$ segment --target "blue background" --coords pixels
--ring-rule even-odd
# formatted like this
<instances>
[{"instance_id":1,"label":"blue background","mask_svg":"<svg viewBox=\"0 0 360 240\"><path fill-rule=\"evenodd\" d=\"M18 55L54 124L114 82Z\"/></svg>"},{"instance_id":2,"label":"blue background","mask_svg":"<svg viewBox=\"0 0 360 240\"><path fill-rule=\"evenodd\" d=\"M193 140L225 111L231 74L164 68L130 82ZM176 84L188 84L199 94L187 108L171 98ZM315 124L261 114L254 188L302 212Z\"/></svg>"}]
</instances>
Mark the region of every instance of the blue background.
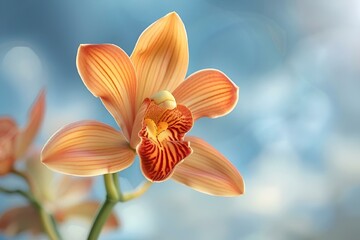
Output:
<instances>
[{"instance_id":1,"label":"blue background","mask_svg":"<svg viewBox=\"0 0 360 240\"><path fill-rule=\"evenodd\" d=\"M183 20L188 33L190 56L189 74L204 68L217 68L226 73L240 88L239 103L232 113L219 119L200 119L190 134L202 137L228 157L244 176L247 194L236 198L220 198L204 195L171 181L153 186L143 197L115 207L123 226L117 231L104 234L102 239L348 239L355 239L360 233L360 103L360 1L312 0L237 1L227 0L168 1L154 0L130 1L105 0L101 1L34 1L0 0L0 114L13 116L21 126L25 123L28 109L41 88L46 85L47 95L46 119L36 143L39 148L56 130L68 123L86 119L96 119L116 127L114 121L101 104L84 86L77 72L75 61L78 45L84 43L114 43L130 54L140 33L154 21L172 11L176 11ZM121 174L123 189L131 189L142 181L138 163ZM0 195L0 212L23 201L18 198ZM80 239L86 231L73 222L63 229L70 235L78 234ZM104 195L101 178L97 178L91 197L102 200ZM8 180L0 178L1 184L13 184Z\"/></svg>"}]
</instances>

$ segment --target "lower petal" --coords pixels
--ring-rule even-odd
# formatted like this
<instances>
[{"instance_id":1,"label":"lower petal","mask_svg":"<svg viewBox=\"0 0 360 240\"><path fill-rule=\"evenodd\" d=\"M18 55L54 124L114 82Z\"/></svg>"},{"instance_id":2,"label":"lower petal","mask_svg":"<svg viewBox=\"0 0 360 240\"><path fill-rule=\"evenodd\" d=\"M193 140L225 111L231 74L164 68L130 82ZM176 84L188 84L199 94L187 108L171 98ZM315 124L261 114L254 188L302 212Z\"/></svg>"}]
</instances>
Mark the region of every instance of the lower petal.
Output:
<instances>
[{"instance_id":1,"label":"lower petal","mask_svg":"<svg viewBox=\"0 0 360 240\"><path fill-rule=\"evenodd\" d=\"M188 186L196 190L207 194L219 196L236 196L244 193L244 183L240 174L237 170L224 156L203 140L195 137L187 137L185 140L189 141L193 150L193 153L177 166L172 177L172 179Z\"/></svg>"},{"instance_id":2,"label":"lower petal","mask_svg":"<svg viewBox=\"0 0 360 240\"><path fill-rule=\"evenodd\" d=\"M52 170L71 175L86 176L93 176L116 172L120 171L130 166L133 162L136 153L129 147L129 145L121 133L108 125L94 121L83 121L68 125L60 130L54 135L50 139L43 148L42 153L42 162Z\"/></svg>"},{"instance_id":3,"label":"lower petal","mask_svg":"<svg viewBox=\"0 0 360 240\"><path fill-rule=\"evenodd\" d=\"M43 230L41 223L40 218L36 210L33 206L22 206L24 207L19 207L8 210L0 216L0 231L7 235L12 236L16 235L24 231L31 231L31 233L35 235L41 233Z\"/></svg>"}]
</instances>

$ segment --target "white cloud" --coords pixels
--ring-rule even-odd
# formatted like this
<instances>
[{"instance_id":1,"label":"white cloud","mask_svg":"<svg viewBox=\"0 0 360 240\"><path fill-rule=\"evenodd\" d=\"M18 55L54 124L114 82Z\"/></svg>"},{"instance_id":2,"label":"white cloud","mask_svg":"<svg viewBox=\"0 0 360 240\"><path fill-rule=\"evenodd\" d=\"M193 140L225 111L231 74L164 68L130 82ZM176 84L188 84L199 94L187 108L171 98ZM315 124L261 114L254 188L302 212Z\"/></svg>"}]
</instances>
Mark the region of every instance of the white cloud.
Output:
<instances>
[{"instance_id":1,"label":"white cloud","mask_svg":"<svg viewBox=\"0 0 360 240\"><path fill-rule=\"evenodd\" d=\"M29 47L25 46L15 46L8 50L4 56L2 60L2 70L5 75L4 79L9 81L9 82L15 89L24 101L25 102L32 101L32 99L38 92L44 83L44 73L41 61L37 54Z\"/></svg>"}]
</instances>

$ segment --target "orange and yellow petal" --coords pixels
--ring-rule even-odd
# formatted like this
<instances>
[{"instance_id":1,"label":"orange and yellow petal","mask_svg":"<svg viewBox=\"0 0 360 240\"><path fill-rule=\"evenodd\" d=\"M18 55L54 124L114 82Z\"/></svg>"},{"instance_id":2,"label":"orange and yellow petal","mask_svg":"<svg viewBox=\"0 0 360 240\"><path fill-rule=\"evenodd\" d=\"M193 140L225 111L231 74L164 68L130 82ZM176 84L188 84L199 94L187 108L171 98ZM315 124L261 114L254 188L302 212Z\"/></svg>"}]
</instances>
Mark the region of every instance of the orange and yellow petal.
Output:
<instances>
[{"instance_id":1,"label":"orange and yellow petal","mask_svg":"<svg viewBox=\"0 0 360 240\"><path fill-rule=\"evenodd\" d=\"M139 133L141 141L137 148L137 153L139 154L141 165L141 170L146 178L151 181L163 181L169 178L173 172L174 168L186 157L193 153L188 141L184 141L184 136L191 128L193 124L191 113L185 106L179 105L173 109L165 109L151 102L149 105L144 117L143 123L143 127Z\"/></svg>"},{"instance_id":2,"label":"orange and yellow petal","mask_svg":"<svg viewBox=\"0 0 360 240\"><path fill-rule=\"evenodd\" d=\"M76 204L75 204L66 208L58 209L54 214L55 219L60 222L63 222L72 218L81 218L88 221L90 223L92 222L95 217L97 212L98 212L100 206L101 206L99 202L95 201L87 201ZM111 213L108 218L104 226L105 230L110 230L118 228L120 226L120 222L119 221L114 213Z\"/></svg>"},{"instance_id":3,"label":"orange and yellow petal","mask_svg":"<svg viewBox=\"0 0 360 240\"><path fill-rule=\"evenodd\" d=\"M25 160L26 172L31 179L31 191L34 196L41 202L52 201L56 198L54 186L56 177L55 177L54 173L41 163L40 158L40 150L37 149L30 152L27 156Z\"/></svg>"},{"instance_id":4,"label":"orange and yellow petal","mask_svg":"<svg viewBox=\"0 0 360 240\"><path fill-rule=\"evenodd\" d=\"M0 232L4 233L5 235L12 236L16 235L25 231L30 231L34 235L40 234L43 230L40 218L35 208L29 205L30 206L24 206L10 209L3 213L0 217Z\"/></svg>"},{"instance_id":5,"label":"orange and yellow petal","mask_svg":"<svg viewBox=\"0 0 360 240\"><path fill-rule=\"evenodd\" d=\"M15 143L16 137L18 133L18 129L16 124L14 120L10 118L6 117L2 117L1 119L0 117L0 176L3 175L7 174L11 170L15 160Z\"/></svg>"},{"instance_id":6,"label":"orange and yellow petal","mask_svg":"<svg viewBox=\"0 0 360 240\"><path fill-rule=\"evenodd\" d=\"M82 121L65 126L53 135L45 145L42 151L42 161L46 166L55 171L71 175L86 176L93 176L116 172L120 171L130 166L134 162L135 152L129 146L125 138L120 132L105 124L95 121Z\"/></svg>"},{"instance_id":7,"label":"orange and yellow petal","mask_svg":"<svg viewBox=\"0 0 360 240\"><path fill-rule=\"evenodd\" d=\"M207 69L195 73L190 76L176 88L173 94L177 102L188 107L191 111L195 120L204 117L216 118L227 114L234 108L238 100L239 89L225 74L218 70L212 69Z\"/></svg>"},{"instance_id":8,"label":"orange and yellow petal","mask_svg":"<svg viewBox=\"0 0 360 240\"><path fill-rule=\"evenodd\" d=\"M12 133L17 131L17 125L15 121L12 118L8 117L1 117L0 120L0 139L1 139L8 136L8 134L12 134Z\"/></svg>"},{"instance_id":9,"label":"orange and yellow petal","mask_svg":"<svg viewBox=\"0 0 360 240\"><path fill-rule=\"evenodd\" d=\"M134 111L137 81L134 68L127 54L120 48L114 45L108 44L89 44L87 45L81 45L78 50L77 59L77 67L80 75L84 83L93 95L100 98L107 109L112 115L122 130L126 139L130 140L131 129L135 115Z\"/></svg>"},{"instance_id":10,"label":"orange and yellow petal","mask_svg":"<svg viewBox=\"0 0 360 240\"><path fill-rule=\"evenodd\" d=\"M188 157L180 164L176 168L172 177L172 179L188 186L200 192L212 195L221 196L236 196L244 193L244 185L243 178L235 167L220 153L210 145L201 139L194 137L186 137L185 140L189 141L193 150L193 154Z\"/></svg>"},{"instance_id":11,"label":"orange and yellow petal","mask_svg":"<svg viewBox=\"0 0 360 240\"><path fill-rule=\"evenodd\" d=\"M27 124L24 129L20 131L16 141L16 158L19 158L23 156L32 142L36 136L42 123L44 117L45 107L45 92L43 89L39 94L32 107L30 111L28 120Z\"/></svg>"},{"instance_id":12,"label":"orange and yellow petal","mask_svg":"<svg viewBox=\"0 0 360 240\"><path fill-rule=\"evenodd\" d=\"M0 176L5 175L11 171L14 163L16 159L15 158L13 154L14 144L14 140L8 139L1 139L0 142Z\"/></svg>"},{"instance_id":13,"label":"orange and yellow petal","mask_svg":"<svg viewBox=\"0 0 360 240\"><path fill-rule=\"evenodd\" d=\"M143 32L139 38L131 57L131 59L135 67L138 79L136 110L140 107L144 99L151 96L158 91L163 90L173 91L184 79L187 71L189 58L187 37L185 28L183 23L179 16L174 11L161 18L151 25Z\"/></svg>"}]
</instances>

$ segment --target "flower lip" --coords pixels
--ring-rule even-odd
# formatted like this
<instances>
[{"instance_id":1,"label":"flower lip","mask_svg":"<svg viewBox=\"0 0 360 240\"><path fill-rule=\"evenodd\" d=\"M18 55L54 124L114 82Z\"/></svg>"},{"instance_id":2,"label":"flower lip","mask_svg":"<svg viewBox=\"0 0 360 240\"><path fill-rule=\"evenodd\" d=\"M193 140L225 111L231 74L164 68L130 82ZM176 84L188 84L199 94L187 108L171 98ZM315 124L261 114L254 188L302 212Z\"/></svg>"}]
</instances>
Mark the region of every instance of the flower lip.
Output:
<instances>
[{"instance_id":1,"label":"flower lip","mask_svg":"<svg viewBox=\"0 0 360 240\"><path fill-rule=\"evenodd\" d=\"M178 105L173 109L168 109L157 104L153 101L145 101L148 105L143 120L143 126L139 133L141 140L140 144L137 147L137 152L139 155L141 162L141 169L144 175L148 180L160 182L170 178L175 167L182 162L185 157L189 156L192 152L189 142L183 140L185 135L192 127L193 119L190 110L182 105Z\"/></svg>"}]
</instances>

